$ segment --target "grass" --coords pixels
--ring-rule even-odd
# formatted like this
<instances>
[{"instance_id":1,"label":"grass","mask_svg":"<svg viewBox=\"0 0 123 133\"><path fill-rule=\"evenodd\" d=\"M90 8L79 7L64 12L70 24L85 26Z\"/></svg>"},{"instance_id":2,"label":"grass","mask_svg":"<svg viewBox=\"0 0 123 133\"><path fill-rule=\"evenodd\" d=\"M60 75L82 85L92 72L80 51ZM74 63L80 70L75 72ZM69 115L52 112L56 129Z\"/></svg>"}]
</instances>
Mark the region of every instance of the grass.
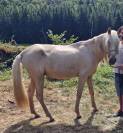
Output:
<instances>
[{"instance_id":1,"label":"grass","mask_svg":"<svg viewBox=\"0 0 123 133\"><path fill-rule=\"evenodd\" d=\"M3 81L11 79L11 74L12 76L11 72L11 69L5 69L2 71L0 71L0 81Z\"/></svg>"},{"instance_id":2,"label":"grass","mask_svg":"<svg viewBox=\"0 0 123 133\"><path fill-rule=\"evenodd\" d=\"M114 75L113 70L108 64L104 64L100 66L99 66L96 73L93 78L94 84L94 85L96 88L97 89L101 91L99 92L110 92L111 93L115 90L111 88L114 88Z\"/></svg>"}]
</instances>

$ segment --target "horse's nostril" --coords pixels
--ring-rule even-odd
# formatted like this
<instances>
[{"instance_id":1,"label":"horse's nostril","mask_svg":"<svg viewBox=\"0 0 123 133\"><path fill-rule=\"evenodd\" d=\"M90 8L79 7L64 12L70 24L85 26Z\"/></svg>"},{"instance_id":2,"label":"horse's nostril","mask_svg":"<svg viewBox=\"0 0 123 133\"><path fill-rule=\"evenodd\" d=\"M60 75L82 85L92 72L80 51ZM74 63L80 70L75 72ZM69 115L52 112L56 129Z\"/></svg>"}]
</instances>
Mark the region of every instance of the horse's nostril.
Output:
<instances>
[{"instance_id":1,"label":"horse's nostril","mask_svg":"<svg viewBox=\"0 0 123 133\"><path fill-rule=\"evenodd\" d=\"M109 65L114 65L116 61L116 59L117 58L113 57L109 59Z\"/></svg>"}]
</instances>

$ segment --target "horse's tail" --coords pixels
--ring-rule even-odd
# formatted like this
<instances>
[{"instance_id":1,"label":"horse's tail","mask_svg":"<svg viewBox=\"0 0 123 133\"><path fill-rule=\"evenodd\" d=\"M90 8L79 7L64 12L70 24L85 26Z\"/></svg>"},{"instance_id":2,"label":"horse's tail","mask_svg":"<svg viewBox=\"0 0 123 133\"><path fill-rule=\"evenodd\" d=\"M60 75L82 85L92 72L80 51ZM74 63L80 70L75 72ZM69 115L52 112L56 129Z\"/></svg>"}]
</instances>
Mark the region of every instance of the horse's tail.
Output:
<instances>
[{"instance_id":1,"label":"horse's tail","mask_svg":"<svg viewBox=\"0 0 123 133\"><path fill-rule=\"evenodd\" d=\"M21 77L22 71L21 58L21 54L17 55L19 56L16 56L15 60L14 60L12 68L13 78L14 93L14 94L16 102L18 106L25 109L28 105L28 98L24 90L24 87L22 83L22 75Z\"/></svg>"}]
</instances>

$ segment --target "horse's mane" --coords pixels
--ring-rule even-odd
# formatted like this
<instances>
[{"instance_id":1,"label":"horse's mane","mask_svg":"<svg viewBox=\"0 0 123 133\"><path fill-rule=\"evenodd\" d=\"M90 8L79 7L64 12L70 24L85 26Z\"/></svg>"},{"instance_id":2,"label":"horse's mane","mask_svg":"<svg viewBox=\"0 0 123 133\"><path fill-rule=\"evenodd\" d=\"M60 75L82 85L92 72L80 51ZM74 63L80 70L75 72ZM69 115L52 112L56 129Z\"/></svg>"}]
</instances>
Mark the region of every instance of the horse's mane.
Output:
<instances>
[{"instance_id":1,"label":"horse's mane","mask_svg":"<svg viewBox=\"0 0 123 133\"><path fill-rule=\"evenodd\" d=\"M83 45L84 46L91 45L95 44L95 42L98 38L98 42L101 38L102 39L103 36L108 35L106 31L105 33L99 34L101 35L94 36L94 37L87 40L83 40L83 41L76 42L70 45L71 46L75 47L79 47ZM115 38L119 37L117 35L117 31L113 30L111 30L111 35Z\"/></svg>"},{"instance_id":2,"label":"horse's mane","mask_svg":"<svg viewBox=\"0 0 123 133\"><path fill-rule=\"evenodd\" d=\"M72 44L70 46L76 47L85 46L91 45L95 45L95 41L98 39L103 38L101 37L105 34L101 34L97 36L94 36L94 37L87 40L80 41Z\"/></svg>"},{"instance_id":3,"label":"horse's mane","mask_svg":"<svg viewBox=\"0 0 123 133\"><path fill-rule=\"evenodd\" d=\"M113 37L118 39L118 36L117 31L113 30L112 29L111 34Z\"/></svg>"}]
</instances>

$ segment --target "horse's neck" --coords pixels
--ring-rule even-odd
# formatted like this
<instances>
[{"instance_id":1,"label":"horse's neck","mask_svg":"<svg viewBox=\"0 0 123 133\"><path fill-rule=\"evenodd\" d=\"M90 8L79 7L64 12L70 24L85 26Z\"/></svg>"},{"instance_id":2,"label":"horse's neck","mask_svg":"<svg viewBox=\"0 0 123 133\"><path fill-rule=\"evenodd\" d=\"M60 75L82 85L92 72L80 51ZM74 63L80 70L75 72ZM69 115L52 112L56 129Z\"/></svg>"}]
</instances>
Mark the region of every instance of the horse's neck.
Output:
<instances>
[{"instance_id":1,"label":"horse's neck","mask_svg":"<svg viewBox=\"0 0 123 133\"><path fill-rule=\"evenodd\" d=\"M93 38L92 38L92 43L94 43L94 45L92 46L93 48L92 48L92 51L97 59L97 62L99 62L104 59L103 58L106 56L105 45L104 45L104 36L105 36L105 34L102 34ZM90 43L91 43L91 42ZM91 45L91 44L90 45Z\"/></svg>"},{"instance_id":2,"label":"horse's neck","mask_svg":"<svg viewBox=\"0 0 123 133\"><path fill-rule=\"evenodd\" d=\"M104 34L101 34L101 35L94 37L93 38L83 42L83 46L84 44L87 48L88 47L89 50L92 51L93 54L95 58L95 61L96 59L98 63L104 58L106 53L105 54L104 41Z\"/></svg>"},{"instance_id":3,"label":"horse's neck","mask_svg":"<svg viewBox=\"0 0 123 133\"><path fill-rule=\"evenodd\" d=\"M94 54L95 58L96 60L97 58L97 62L101 61L105 56L106 55L104 46L103 42L104 44L104 38L105 34L105 33L98 36L94 37L91 39L84 41L80 41L73 44L71 44L71 46L79 49L83 49L83 47L87 47L89 50L90 51Z\"/></svg>"}]
</instances>

